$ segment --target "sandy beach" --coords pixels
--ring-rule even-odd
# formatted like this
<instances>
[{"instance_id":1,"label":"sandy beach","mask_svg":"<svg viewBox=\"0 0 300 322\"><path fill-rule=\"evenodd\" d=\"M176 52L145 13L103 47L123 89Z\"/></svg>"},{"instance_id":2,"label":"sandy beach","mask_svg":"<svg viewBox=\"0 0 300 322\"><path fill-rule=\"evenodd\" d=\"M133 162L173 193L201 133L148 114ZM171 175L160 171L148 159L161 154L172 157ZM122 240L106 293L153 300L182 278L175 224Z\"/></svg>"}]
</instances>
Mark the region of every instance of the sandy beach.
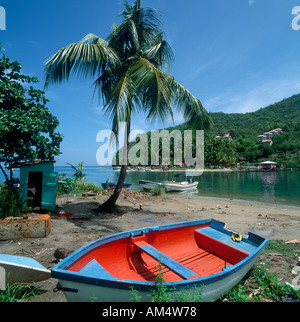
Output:
<instances>
[{"instance_id":1,"label":"sandy beach","mask_svg":"<svg viewBox=\"0 0 300 322\"><path fill-rule=\"evenodd\" d=\"M51 214L51 232L46 238L0 241L0 253L32 257L49 269L57 263L54 254L56 249L63 248L73 251L99 238L119 232L150 226L209 218L213 218L225 222L229 228L245 235L250 231L261 235L271 240L282 240L287 241L300 238L300 208L287 206L266 204L229 199L223 199L173 194L166 194L162 196L154 196L147 194L124 190L117 204L125 211L120 214L96 214L93 209L106 199L106 195L88 195L84 196L62 195L57 197L57 210ZM51 292L56 286L57 280L52 279L39 283L47 292L31 301L52 302L62 302L66 300L62 292L55 293ZM261 255L260 261L272 261L272 269L277 276L281 274L285 281L291 282L293 276L280 269L284 266L282 257L267 255ZM70 212L73 214L72 219L65 219L57 217L60 211ZM291 268L297 264L290 263Z\"/></svg>"}]
</instances>

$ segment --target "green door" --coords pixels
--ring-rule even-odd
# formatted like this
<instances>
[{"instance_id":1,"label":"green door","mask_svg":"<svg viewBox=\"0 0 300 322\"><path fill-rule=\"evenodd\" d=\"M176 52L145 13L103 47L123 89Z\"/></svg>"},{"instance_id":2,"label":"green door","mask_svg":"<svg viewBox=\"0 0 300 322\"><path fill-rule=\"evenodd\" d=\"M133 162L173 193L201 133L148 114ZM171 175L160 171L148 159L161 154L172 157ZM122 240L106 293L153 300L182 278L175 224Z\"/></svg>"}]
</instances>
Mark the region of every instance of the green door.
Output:
<instances>
[{"instance_id":1,"label":"green door","mask_svg":"<svg viewBox=\"0 0 300 322\"><path fill-rule=\"evenodd\" d=\"M41 209L48 210L54 210L55 208L56 200L57 184L58 176L58 172L44 172L43 175L42 197Z\"/></svg>"}]
</instances>

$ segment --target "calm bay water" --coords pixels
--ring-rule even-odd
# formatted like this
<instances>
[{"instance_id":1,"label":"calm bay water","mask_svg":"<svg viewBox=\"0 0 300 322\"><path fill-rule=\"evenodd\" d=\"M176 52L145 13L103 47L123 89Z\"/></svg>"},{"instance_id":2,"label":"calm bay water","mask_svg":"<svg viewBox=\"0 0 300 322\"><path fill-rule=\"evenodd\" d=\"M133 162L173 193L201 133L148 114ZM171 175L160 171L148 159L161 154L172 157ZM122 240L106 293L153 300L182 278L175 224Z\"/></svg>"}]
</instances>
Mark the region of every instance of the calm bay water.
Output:
<instances>
[{"instance_id":1,"label":"calm bay water","mask_svg":"<svg viewBox=\"0 0 300 322\"><path fill-rule=\"evenodd\" d=\"M238 199L277 204L283 204L295 206L300 206L300 171L291 170L276 172L237 172L233 171L227 172L205 172L200 176L193 178L197 181L199 181L198 194L202 196L216 197ZM137 190L141 190L138 184L139 180L149 180L159 182L166 180L172 180L175 172L158 172L136 171L129 171L126 178L126 182L133 184L132 189ZM114 171L109 167L84 167L84 172L87 176L86 181L92 182L99 185L109 179L110 183L118 180L119 171ZM72 168L67 166L56 166L55 169L59 174L64 173L69 177L73 174ZM15 169L15 177L19 176L19 170ZM0 177L1 182L5 181L1 172Z\"/></svg>"}]
</instances>

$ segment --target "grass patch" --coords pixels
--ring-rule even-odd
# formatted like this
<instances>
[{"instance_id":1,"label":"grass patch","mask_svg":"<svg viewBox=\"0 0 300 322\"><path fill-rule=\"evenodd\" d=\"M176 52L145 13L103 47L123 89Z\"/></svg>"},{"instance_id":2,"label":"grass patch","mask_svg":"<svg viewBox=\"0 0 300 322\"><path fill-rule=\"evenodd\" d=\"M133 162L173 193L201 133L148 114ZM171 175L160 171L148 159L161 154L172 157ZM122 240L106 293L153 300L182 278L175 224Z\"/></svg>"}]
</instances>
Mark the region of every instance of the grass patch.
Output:
<instances>
[{"instance_id":1,"label":"grass patch","mask_svg":"<svg viewBox=\"0 0 300 322\"><path fill-rule=\"evenodd\" d=\"M44 292L40 289L40 288L34 285L28 284L15 284L11 285L8 285L6 290L0 290L0 302L25 302L29 301L32 297L35 297L39 295Z\"/></svg>"},{"instance_id":2,"label":"grass patch","mask_svg":"<svg viewBox=\"0 0 300 322\"><path fill-rule=\"evenodd\" d=\"M165 189L162 187L154 187L150 190L150 194L151 193L156 196L161 196L165 193Z\"/></svg>"},{"instance_id":3,"label":"grass patch","mask_svg":"<svg viewBox=\"0 0 300 322\"><path fill-rule=\"evenodd\" d=\"M278 277L273 274L267 273L265 265L260 264L255 266L247 280L252 278L252 289L248 287L246 281L245 283L241 283L231 290L224 295L221 299L222 302L295 302L300 301L300 291L296 290L292 287L286 284L280 285ZM253 285L257 286L253 289Z\"/></svg>"},{"instance_id":4,"label":"grass patch","mask_svg":"<svg viewBox=\"0 0 300 322\"><path fill-rule=\"evenodd\" d=\"M284 283L286 280L283 275L282 279L279 272L278 275L274 268L280 266L281 270L281 274L290 275L293 266L297 264L300 248L299 244L287 244L283 241L277 240L272 240L268 242L263 254L265 263L257 263L246 278L234 288L223 296L221 300L228 302L264 302L268 301L273 302L281 302L300 301L300 291ZM279 259L274 263L274 257Z\"/></svg>"},{"instance_id":5,"label":"grass patch","mask_svg":"<svg viewBox=\"0 0 300 322\"><path fill-rule=\"evenodd\" d=\"M87 192L99 192L103 191L103 188L93 183L81 181L76 180L71 191L71 193L77 194L81 194Z\"/></svg>"},{"instance_id":6,"label":"grass patch","mask_svg":"<svg viewBox=\"0 0 300 322\"><path fill-rule=\"evenodd\" d=\"M278 253L285 257L290 259L291 260L297 259L297 252L299 255L300 251L300 245L298 244L285 244L285 242L280 240L270 240L268 243L264 252L267 253Z\"/></svg>"}]
</instances>

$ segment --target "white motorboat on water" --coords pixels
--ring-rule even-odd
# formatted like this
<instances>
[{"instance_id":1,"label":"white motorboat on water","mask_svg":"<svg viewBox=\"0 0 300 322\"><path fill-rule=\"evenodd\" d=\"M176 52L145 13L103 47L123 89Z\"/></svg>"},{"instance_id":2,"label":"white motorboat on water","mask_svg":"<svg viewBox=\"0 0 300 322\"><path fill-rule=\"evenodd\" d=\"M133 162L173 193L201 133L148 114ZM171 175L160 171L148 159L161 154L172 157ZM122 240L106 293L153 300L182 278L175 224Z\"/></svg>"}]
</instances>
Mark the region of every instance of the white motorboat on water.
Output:
<instances>
[{"instance_id":1,"label":"white motorboat on water","mask_svg":"<svg viewBox=\"0 0 300 322\"><path fill-rule=\"evenodd\" d=\"M185 176L186 178L186 180L177 182L178 181L163 181L162 184L166 191L179 191L179 192L196 189L198 187L198 183L197 181L193 182L193 175L188 173L180 173L174 175L174 179L177 178L179 178L181 176Z\"/></svg>"}]
</instances>

